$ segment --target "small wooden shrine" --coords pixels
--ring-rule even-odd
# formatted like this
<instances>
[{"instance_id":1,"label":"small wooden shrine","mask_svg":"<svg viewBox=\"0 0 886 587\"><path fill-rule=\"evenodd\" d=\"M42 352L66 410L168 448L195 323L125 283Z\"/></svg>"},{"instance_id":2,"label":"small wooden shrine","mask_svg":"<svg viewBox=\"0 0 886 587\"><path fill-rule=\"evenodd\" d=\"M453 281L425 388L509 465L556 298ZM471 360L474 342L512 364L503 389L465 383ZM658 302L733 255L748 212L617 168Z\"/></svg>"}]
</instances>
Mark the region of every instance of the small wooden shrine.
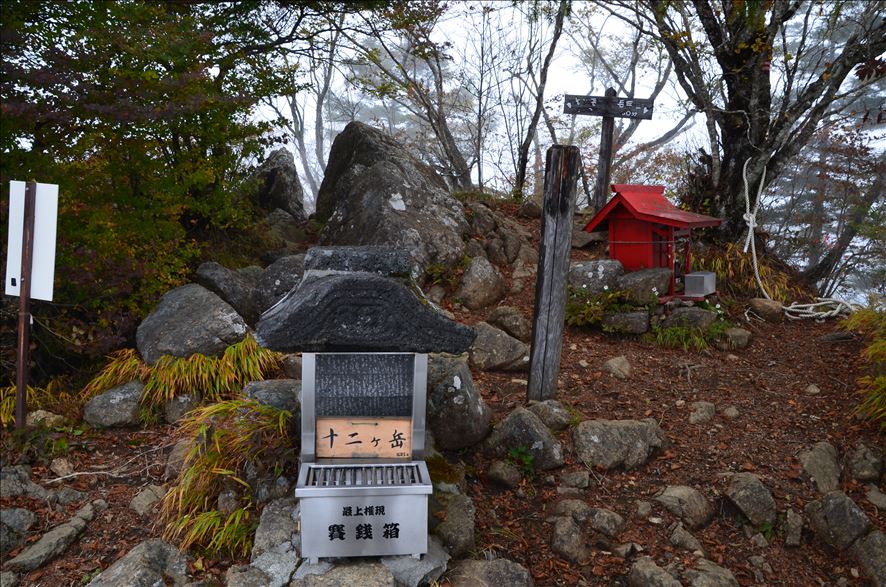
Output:
<instances>
[{"instance_id":1,"label":"small wooden shrine","mask_svg":"<svg viewBox=\"0 0 886 587\"><path fill-rule=\"evenodd\" d=\"M668 294L673 295L676 281L676 255L678 238L682 246L682 274L689 274L691 265L690 234L692 228L715 227L721 223L721 219L682 210L670 202L664 195L664 186L614 184L610 187L616 194L584 227L585 232L593 232L608 227L609 253L610 258L620 261L627 272L655 268L669 268L672 273L671 283Z\"/></svg>"}]
</instances>

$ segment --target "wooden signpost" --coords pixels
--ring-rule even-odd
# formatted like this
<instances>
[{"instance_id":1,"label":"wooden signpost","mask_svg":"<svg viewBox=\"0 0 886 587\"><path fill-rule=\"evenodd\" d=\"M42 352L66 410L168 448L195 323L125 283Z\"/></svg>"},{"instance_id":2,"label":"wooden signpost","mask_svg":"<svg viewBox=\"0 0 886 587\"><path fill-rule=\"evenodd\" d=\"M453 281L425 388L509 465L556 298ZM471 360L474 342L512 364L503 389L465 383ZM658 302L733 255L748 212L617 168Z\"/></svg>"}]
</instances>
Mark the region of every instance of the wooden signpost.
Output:
<instances>
[{"instance_id":1,"label":"wooden signpost","mask_svg":"<svg viewBox=\"0 0 886 587\"><path fill-rule=\"evenodd\" d=\"M616 98L616 89L608 88L604 96L590 96L566 95L564 99L564 114L603 116L601 136L601 142L597 176L594 192L594 202L595 208L598 212L606 203L609 194L610 172L613 150L614 118L651 119L653 111L653 100L649 99L625 98Z\"/></svg>"},{"instance_id":2,"label":"wooden signpost","mask_svg":"<svg viewBox=\"0 0 886 587\"><path fill-rule=\"evenodd\" d=\"M578 147L572 146L554 145L547 151L542 218L542 230L536 283L535 316L530 357L530 373L528 383L528 399L541 401L555 397L560 364L567 292L567 279L572 233L572 226L575 209L577 180L580 172L580 153Z\"/></svg>"}]
</instances>

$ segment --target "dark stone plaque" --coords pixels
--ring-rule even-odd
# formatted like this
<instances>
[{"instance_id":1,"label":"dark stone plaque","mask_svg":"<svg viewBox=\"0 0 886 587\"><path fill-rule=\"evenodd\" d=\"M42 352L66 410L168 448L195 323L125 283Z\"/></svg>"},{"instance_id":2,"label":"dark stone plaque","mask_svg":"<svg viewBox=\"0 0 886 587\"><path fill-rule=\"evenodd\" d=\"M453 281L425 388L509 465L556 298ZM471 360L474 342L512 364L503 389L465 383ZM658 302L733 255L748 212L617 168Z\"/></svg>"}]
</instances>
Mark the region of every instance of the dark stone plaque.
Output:
<instances>
[{"instance_id":1,"label":"dark stone plaque","mask_svg":"<svg viewBox=\"0 0 886 587\"><path fill-rule=\"evenodd\" d=\"M410 354L317 354L315 368L315 409L317 417L411 417L414 369L414 357Z\"/></svg>"},{"instance_id":2,"label":"dark stone plaque","mask_svg":"<svg viewBox=\"0 0 886 587\"><path fill-rule=\"evenodd\" d=\"M313 247L308 251L305 261L305 269L316 271L337 271L374 273L385 276L409 276L412 269L412 259L407 251L393 247L371 246L327 246L325 247Z\"/></svg>"}]
</instances>

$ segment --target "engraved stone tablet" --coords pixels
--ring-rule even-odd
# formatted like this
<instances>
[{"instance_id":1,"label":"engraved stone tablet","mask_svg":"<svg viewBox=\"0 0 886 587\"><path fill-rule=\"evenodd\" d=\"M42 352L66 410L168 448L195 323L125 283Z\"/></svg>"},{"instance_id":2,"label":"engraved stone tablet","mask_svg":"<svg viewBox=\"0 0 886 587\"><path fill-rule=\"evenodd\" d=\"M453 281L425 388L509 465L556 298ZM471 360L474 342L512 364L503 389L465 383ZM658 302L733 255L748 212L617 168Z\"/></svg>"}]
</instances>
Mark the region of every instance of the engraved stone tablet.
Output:
<instances>
[{"instance_id":1,"label":"engraved stone tablet","mask_svg":"<svg viewBox=\"0 0 886 587\"><path fill-rule=\"evenodd\" d=\"M315 389L316 417L412 417L413 373L413 356L409 354L367 354L318 354L316 358Z\"/></svg>"}]
</instances>

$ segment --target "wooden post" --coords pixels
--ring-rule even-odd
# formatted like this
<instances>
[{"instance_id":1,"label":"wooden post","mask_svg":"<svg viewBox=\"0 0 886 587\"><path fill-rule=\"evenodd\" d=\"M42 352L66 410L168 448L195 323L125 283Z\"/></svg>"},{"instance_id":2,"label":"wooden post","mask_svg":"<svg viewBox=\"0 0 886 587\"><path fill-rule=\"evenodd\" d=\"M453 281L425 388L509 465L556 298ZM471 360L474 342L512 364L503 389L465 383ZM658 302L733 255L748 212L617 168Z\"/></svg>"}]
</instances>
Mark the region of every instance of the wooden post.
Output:
<instances>
[{"instance_id":1,"label":"wooden post","mask_svg":"<svg viewBox=\"0 0 886 587\"><path fill-rule=\"evenodd\" d=\"M577 181L580 169L580 152L576 146L554 145L547 150L541 235L536 285L535 308L528 387L528 399L540 401L555 398L561 356L567 288L567 279L570 257L573 215L575 211Z\"/></svg>"},{"instance_id":2,"label":"wooden post","mask_svg":"<svg viewBox=\"0 0 886 587\"><path fill-rule=\"evenodd\" d=\"M594 192L594 202L595 210L599 212L606 203L610 192L610 174L613 152L614 116L604 116L602 120L600 153L599 153L597 175ZM605 98L614 98L617 91L613 88L608 88L605 93Z\"/></svg>"},{"instance_id":3,"label":"wooden post","mask_svg":"<svg viewBox=\"0 0 886 587\"><path fill-rule=\"evenodd\" d=\"M29 364L29 343L30 313L29 309L31 282L36 200L36 182L27 182L25 193L24 212L24 222L22 235L21 267L19 297L17 364L16 381L15 425L19 429L25 427L27 412L27 388Z\"/></svg>"}]
</instances>

